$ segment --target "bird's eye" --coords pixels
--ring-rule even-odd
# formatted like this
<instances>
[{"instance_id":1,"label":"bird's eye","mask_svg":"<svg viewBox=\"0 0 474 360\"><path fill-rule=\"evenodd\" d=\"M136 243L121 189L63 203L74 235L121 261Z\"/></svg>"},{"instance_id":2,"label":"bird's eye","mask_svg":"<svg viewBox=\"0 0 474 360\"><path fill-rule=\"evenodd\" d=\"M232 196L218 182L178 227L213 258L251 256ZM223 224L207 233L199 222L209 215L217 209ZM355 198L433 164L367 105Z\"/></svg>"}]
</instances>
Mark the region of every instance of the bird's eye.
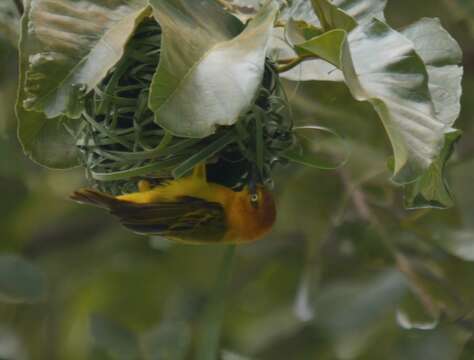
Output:
<instances>
[{"instance_id":1,"label":"bird's eye","mask_svg":"<svg viewBox=\"0 0 474 360\"><path fill-rule=\"evenodd\" d=\"M259 198L258 194L251 194L250 199L251 204L253 207L257 207L258 206L258 202Z\"/></svg>"}]
</instances>

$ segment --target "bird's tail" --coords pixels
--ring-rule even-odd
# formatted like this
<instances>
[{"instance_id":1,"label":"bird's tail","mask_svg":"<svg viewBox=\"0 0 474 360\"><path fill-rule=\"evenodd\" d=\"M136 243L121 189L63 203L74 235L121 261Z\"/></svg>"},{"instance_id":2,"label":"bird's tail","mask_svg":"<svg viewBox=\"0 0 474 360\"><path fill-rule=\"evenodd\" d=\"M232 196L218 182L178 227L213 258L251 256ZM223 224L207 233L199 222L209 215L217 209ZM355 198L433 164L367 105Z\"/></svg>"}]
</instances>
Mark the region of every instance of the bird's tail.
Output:
<instances>
[{"instance_id":1,"label":"bird's tail","mask_svg":"<svg viewBox=\"0 0 474 360\"><path fill-rule=\"evenodd\" d=\"M92 189L84 188L85 189L80 189L74 192L70 197L71 199L80 203L87 204L106 209L112 210L121 202L112 196Z\"/></svg>"}]
</instances>

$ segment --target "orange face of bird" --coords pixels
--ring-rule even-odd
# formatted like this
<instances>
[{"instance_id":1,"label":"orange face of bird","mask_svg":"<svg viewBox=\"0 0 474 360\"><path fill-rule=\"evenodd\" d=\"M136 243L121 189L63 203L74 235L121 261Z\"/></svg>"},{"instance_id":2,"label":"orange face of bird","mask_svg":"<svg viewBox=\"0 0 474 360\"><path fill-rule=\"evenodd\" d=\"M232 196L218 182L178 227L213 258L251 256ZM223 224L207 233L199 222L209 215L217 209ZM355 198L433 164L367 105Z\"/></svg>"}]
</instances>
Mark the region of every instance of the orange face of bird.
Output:
<instances>
[{"instance_id":1,"label":"orange face of bird","mask_svg":"<svg viewBox=\"0 0 474 360\"><path fill-rule=\"evenodd\" d=\"M231 206L231 211L228 212L228 221L232 230L233 228L238 235L234 234L231 235L240 237L244 241L251 241L259 238L265 235L272 227L276 219L276 209L274 200L270 192L262 186L257 186L256 192L252 195L249 190L245 189L236 194L235 198Z\"/></svg>"}]
</instances>

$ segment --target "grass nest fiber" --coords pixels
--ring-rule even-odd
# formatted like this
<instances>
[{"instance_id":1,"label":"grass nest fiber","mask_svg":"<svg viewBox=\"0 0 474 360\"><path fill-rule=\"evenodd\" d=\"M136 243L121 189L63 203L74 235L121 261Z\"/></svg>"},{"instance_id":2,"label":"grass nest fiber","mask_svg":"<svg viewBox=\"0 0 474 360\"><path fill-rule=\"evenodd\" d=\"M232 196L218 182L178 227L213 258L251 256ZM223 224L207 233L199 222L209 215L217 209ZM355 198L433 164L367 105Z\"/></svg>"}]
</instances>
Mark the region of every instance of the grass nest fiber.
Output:
<instances>
[{"instance_id":1,"label":"grass nest fiber","mask_svg":"<svg viewBox=\"0 0 474 360\"><path fill-rule=\"evenodd\" d=\"M273 64L267 60L264 76L255 102L247 112L241 116L235 126L219 127L215 134L202 139L181 138L173 136L154 122L154 114L148 107L149 88L159 62L161 47L161 29L156 21L150 18L140 25L127 46L123 57L107 76L85 99L85 109L76 135L77 143L88 178L95 187L112 194L136 191L137 180L146 178L152 182L158 182L165 178L178 178L189 173L197 163L207 162L209 180L237 189L251 182L271 183L271 172L276 163L287 161L278 154L293 145L292 126L288 103Z\"/></svg>"}]
</instances>

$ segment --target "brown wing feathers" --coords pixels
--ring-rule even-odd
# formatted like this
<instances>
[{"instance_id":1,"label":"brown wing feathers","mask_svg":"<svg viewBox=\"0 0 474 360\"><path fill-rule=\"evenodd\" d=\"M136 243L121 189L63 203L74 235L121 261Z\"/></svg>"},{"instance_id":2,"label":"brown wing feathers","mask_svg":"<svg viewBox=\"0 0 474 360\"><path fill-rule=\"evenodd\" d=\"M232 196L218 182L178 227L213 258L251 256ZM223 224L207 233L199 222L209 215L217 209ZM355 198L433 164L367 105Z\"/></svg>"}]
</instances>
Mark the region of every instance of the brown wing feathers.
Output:
<instances>
[{"instance_id":1,"label":"brown wing feathers","mask_svg":"<svg viewBox=\"0 0 474 360\"><path fill-rule=\"evenodd\" d=\"M108 209L110 213L118 217L123 225L134 231L142 233L175 233L195 231L199 227L207 223L211 222L218 226L223 232L225 224L225 217L224 210L220 204L216 203L211 203L201 199L190 197L182 197L176 201L145 204L139 204L116 199L112 196L90 189L82 189L73 193L71 198L76 201Z\"/></svg>"}]
</instances>

